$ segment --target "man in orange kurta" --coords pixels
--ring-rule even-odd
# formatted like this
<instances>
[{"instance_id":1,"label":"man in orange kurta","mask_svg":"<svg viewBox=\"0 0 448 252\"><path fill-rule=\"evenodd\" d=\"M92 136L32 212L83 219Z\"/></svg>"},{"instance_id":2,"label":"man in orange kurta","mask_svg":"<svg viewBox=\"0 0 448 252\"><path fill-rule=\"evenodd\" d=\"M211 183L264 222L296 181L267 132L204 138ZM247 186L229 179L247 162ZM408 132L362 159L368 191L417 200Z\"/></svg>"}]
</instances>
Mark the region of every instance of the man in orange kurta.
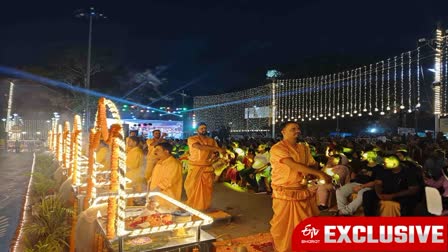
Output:
<instances>
[{"instance_id":1,"label":"man in orange kurta","mask_svg":"<svg viewBox=\"0 0 448 252\"><path fill-rule=\"evenodd\" d=\"M189 147L190 155L188 162L188 172L184 186L187 196L187 204L195 209L202 211L207 209L210 207L211 203L214 179L214 171L212 166L213 158L213 153L217 151L220 152L225 152L220 148L219 148L215 140L207 136L207 127L205 123L200 123L197 129L198 134L189 138L187 142Z\"/></svg>"},{"instance_id":2,"label":"man in orange kurta","mask_svg":"<svg viewBox=\"0 0 448 252\"><path fill-rule=\"evenodd\" d=\"M178 160L171 154L173 147L170 143L164 142L156 145L154 149L154 157L158 160L153 170L153 171L149 187L149 191L159 191L176 200L180 202L182 190L182 163Z\"/></svg>"},{"instance_id":3,"label":"man in orange kurta","mask_svg":"<svg viewBox=\"0 0 448 252\"><path fill-rule=\"evenodd\" d=\"M149 139L146 140L146 142L148 150L146 158L145 178L148 183L151 177L152 173L152 172L157 161L157 159L154 155L154 150L156 145L167 141L163 138L168 135L165 133L162 134L160 130L156 129L157 130L153 130L153 138Z\"/></svg>"},{"instance_id":4,"label":"man in orange kurta","mask_svg":"<svg viewBox=\"0 0 448 252\"><path fill-rule=\"evenodd\" d=\"M139 138L135 136L130 136L128 143L128 151L126 155L126 164L127 168L126 173L126 177L132 181L130 184L134 191L135 192L143 192L144 190L145 181L142 172L142 168L144 155L143 152L139 146Z\"/></svg>"},{"instance_id":5,"label":"man in orange kurta","mask_svg":"<svg viewBox=\"0 0 448 252\"><path fill-rule=\"evenodd\" d=\"M331 177L317 169L313 168L317 163L311 155L307 145L297 143L297 139L300 133L300 128L298 124L294 122L286 122L282 127L281 132L283 136L283 140L274 145L271 149L272 181L272 194L273 202L272 206L274 214L270 222L272 235L276 252L286 252L292 251L291 246L292 235L294 229L302 220L319 214L315 197L315 192L309 190L307 186L307 175L313 175L328 183L331 183Z\"/></svg>"}]
</instances>

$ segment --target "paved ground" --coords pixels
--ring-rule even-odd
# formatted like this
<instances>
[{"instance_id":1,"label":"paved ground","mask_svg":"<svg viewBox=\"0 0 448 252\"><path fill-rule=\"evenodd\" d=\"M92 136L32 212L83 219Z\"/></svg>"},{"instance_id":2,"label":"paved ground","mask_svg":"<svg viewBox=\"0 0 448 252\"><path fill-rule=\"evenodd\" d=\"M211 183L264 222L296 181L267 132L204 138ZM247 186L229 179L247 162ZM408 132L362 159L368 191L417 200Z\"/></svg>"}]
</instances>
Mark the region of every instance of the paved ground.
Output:
<instances>
[{"instance_id":1,"label":"paved ground","mask_svg":"<svg viewBox=\"0 0 448 252\"><path fill-rule=\"evenodd\" d=\"M269 232L270 227L269 222L273 215L272 208L272 200L270 195L262 194L257 194L246 192L238 192L228 188L224 184L220 183L215 185L214 195L211 207L221 209L231 214L233 217L231 222L221 221L213 223L211 227L203 228L217 237L217 239L229 239L239 237L248 236L253 234Z\"/></svg>"},{"instance_id":2,"label":"paved ground","mask_svg":"<svg viewBox=\"0 0 448 252\"><path fill-rule=\"evenodd\" d=\"M11 153L0 153L0 176L1 180L0 185L0 251L8 251L11 240L14 236L20 215L25 194L30 176L32 161L32 153L23 153L19 154Z\"/></svg>"}]
</instances>

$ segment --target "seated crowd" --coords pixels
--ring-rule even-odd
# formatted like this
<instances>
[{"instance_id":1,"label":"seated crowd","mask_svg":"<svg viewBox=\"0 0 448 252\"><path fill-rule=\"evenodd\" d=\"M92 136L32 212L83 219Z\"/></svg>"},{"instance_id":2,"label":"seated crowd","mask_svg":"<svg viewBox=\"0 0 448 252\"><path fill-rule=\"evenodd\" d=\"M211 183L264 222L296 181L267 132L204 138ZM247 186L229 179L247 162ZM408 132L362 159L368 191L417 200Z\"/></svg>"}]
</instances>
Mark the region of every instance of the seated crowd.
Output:
<instances>
[{"instance_id":1,"label":"seated crowd","mask_svg":"<svg viewBox=\"0 0 448 252\"><path fill-rule=\"evenodd\" d=\"M440 192L444 206L444 215L448 215L448 164L444 154L448 149L448 141L443 137L439 137L435 140L430 137L422 138L416 136L392 137L388 140L379 141L375 139L359 138L355 139L333 138L307 138L300 140L308 145L313 157L320 165L319 169L331 176L333 180L331 184L319 183L310 178L310 186L315 186L318 200L318 206L320 211L343 216L359 215L372 216L396 216L427 215L422 209L426 209L425 186L436 187ZM271 193L270 181L271 177L270 157L269 149L276 142L271 139L252 139L247 138L239 140L218 141L221 147L226 149L226 154L217 152L211 157L215 175L215 182L228 182L235 187L256 193ZM188 158L188 148L184 140L167 140L173 147L172 155L182 162L184 175L187 171L186 162ZM148 161L144 158L149 150L145 142L133 136L131 147L141 149L142 164Z\"/></svg>"}]
</instances>

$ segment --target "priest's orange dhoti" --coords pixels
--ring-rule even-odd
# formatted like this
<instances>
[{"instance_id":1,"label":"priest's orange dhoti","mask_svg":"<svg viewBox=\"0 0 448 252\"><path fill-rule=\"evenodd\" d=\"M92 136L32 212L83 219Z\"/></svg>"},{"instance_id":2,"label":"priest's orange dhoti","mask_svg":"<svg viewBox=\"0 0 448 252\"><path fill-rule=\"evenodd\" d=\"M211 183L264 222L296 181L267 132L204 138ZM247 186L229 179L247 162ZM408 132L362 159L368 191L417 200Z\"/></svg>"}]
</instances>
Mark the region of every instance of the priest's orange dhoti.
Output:
<instances>
[{"instance_id":1,"label":"priest's orange dhoti","mask_svg":"<svg viewBox=\"0 0 448 252\"><path fill-rule=\"evenodd\" d=\"M310 191L306 187L284 188L272 185L273 191L272 197L273 199L272 206L274 214L270 222L271 226L270 232L273 238L276 252L288 252L292 251L291 248L292 236L294 229L300 222L309 217L318 215L319 213L316 202L315 193Z\"/></svg>"},{"instance_id":2,"label":"priest's orange dhoti","mask_svg":"<svg viewBox=\"0 0 448 252\"><path fill-rule=\"evenodd\" d=\"M271 226L270 232L273 238L275 250L277 252L292 252L291 246L293 230L301 221L309 217L315 216L319 214L315 194L315 190L310 190L307 186L307 182L306 177L295 167L290 167L281 161L290 157L297 163L307 166L315 166L316 162L311 155L308 146L304 144L291 145L283 140L274 145L271 149L273 204L272 206L274 214L270 222Z\"/></svg>"},{"instance_id":3,"label":"priest's orange dhoti","mask_svg":"<svg viewBox=\"0 0 448 252\"><path fill-rule=\"evenodd\" d=\"M204 166L188 164L188 174L186 178L184 186L187 196L187 204L195 209L202 211L207 209L210 207L212 198L214 179L214 169L210 166Z\"/></svg>"},{"instance_id":4,"label":"priest's orange dhoti","mask_svg":"<svg viewBox=\"0 0 448 252\"><path fill-rule=\"evenodd\" d=\"M184 185L187 196L187 204L195 209L202 211L208 209L211 204L214 180L214 170L212 166L212 159L213 151L209 150L202 150L195 147L197 144L210 147L218 147L216 142L213 138L196 135L189 138L187 142L189 147L190 155L188 163L188 173Z\"/></svg>"}]
</instances>

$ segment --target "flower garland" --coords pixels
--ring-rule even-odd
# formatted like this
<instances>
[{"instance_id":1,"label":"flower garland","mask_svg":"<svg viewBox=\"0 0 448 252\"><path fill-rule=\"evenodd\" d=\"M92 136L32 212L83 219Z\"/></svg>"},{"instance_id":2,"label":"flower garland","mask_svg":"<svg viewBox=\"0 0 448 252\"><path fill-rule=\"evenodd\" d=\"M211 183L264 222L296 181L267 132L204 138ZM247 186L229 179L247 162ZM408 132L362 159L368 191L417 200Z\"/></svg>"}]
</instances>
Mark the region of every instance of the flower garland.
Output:
<instances>
[{"instance_id":1,"label":"flower garland","mask_svg":"<svg viewBox=\"0 0 448 252\"><path fill-rule=\"evenodd\" d=\"M115 137L111 137L113 138L112 143L111 163L110 186L110 192L116 192L118 189L118 168L119 150L119 146ZM116 221L117 204L116 200L116 196L111 196L108 200L107 218L106 235L107 239L111 240L115 237L116 229L115 225Z\"/></svg>"},{"instance_id":2,"label":"flower garland","mask_svg":"<svg viewBox=\"0 0 448 252\"><path fill-rule=\"evenodd\" d=\"M70 125L69 122L65 122L64 127L63 133L62 150L62 164L65 169L67 166L67 147L69 140L69 129Z\"/></svg>"},{"instance_id":3,"label":"flower garland","mask_svg":"<svg viewBox=\"0 0 448 252\"><path fill-rule=\"evenodd\" d=\"M95 138L99 138L100 132L98 132L94 129L90 129L89 140L88 160L87 179L87 184L86 195L84 198L83 206L85 211L89 206L89 202L92 196L92 194L94 183L94 178L93 180L94 172L94 168L95 158L94 154L95 150L98 146L96 143Z\"/></svg>"},{"instance_id":4,"label":"flower garland","mask_svg":"<svg viewBox=\"0 0 448 252\"><path fill-rule=\"evenodd\" d=\"M73 167L73 161L74 149L73 149L75 145L75 138L74 129L70 137L70 145L69 164L67 175L67 177L70 177L72 173ZM75 124L73 126L75 129Z\"/></svg>"},{"instance_id":5,"label":"flower garland","mask_svg":"<svg viewBox=\"0 0 448 252\"><path fill-rule=\"evenodd\" d=\"M59 125L57 126L56 145L56 158L60 163L61 159L60 160L61 156L60 154L61 152L61 140L62 136L61 136L62 134L61 125Z\"/></svg>"},{"instance_id":6,"label":"flower garland","mask_svg":"<svg viewBox=\"0 0 448 252\"><path fill-rule=\"evenodd\" d=\"M101 252L103 251L104 241L102 235L101 235L97 233L95 234L96 238L96 250L97 252Z\"/></svg>"},{"instance_id":7,"label":"flower garland","mask_svg":"<svg viewBox=\"0 0 448 252\"><path fill-rule=\"evenodd\" d=\"M53 145L52 141L53 135L52 137L52 132L50 129L48 132L48 139L47 141L48 145L48 149L51 150L53 149L52 143Z\"/></svg>"},{"instance_id":8,"label":"flower garland","mask_svg":"<svg viewBox=\"0 0 448 252\"><path fill-rule=\"evenodd\" d=\"M96 125L99 131L101 131L101 135L104 140L110 139L109 138L109 133L107 125L106 105L106 99L103 97L99 99L98 103L97 120L96 118L97 125Z\"/></svg>"},{"instance_id":9,"label":"flower garland","mask_svg":"<svg viewBox=\"0 0 448 252\"><path fill-rule=\"evenodd\" d=\"M75 115L74 121L73 134L73 146L72 153L73 151L72 158L73 158L72 163L73 164L72 169L72 185L76 185L79 183L78 162L82 144L81 120L79 115Z\"/></svg>"}]
</instances>

